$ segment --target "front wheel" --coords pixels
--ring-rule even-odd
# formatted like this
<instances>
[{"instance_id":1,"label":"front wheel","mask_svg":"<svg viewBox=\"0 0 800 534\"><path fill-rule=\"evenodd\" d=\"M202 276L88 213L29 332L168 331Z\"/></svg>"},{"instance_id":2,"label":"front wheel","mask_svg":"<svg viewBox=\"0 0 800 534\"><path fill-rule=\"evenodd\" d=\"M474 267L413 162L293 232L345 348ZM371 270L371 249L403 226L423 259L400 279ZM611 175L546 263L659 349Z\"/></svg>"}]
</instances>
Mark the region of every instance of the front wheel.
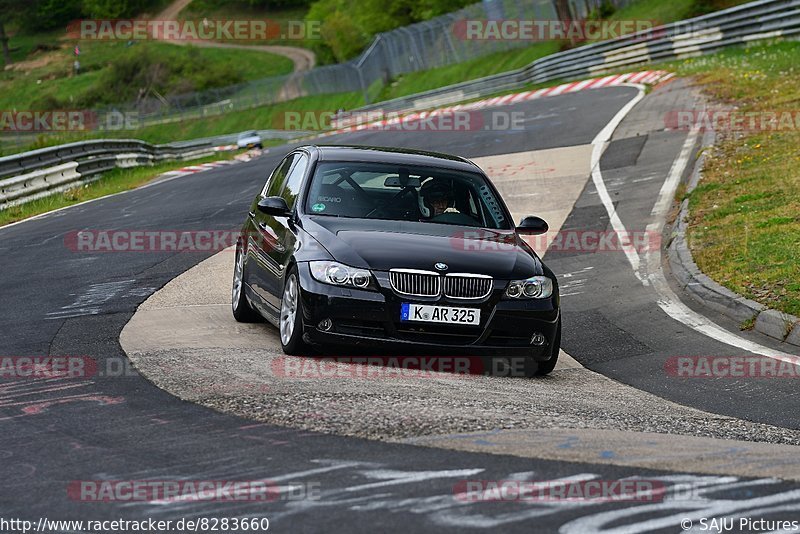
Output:
<instances>
[{"instance_id":1,"label":"front wheel","mask_svg":"<svg viewBox=\"0 0 800 534\"><path fill-rule=\"evenodd\" d=\"M301 355L305 353L308 347L303 340L303 321L302 302L300 298L300 291L299 280L296 267L293 267L287 276L281 301L280 319L279 324L281 345L284 353L290 355Z\"/></svg>"}]
</instances>

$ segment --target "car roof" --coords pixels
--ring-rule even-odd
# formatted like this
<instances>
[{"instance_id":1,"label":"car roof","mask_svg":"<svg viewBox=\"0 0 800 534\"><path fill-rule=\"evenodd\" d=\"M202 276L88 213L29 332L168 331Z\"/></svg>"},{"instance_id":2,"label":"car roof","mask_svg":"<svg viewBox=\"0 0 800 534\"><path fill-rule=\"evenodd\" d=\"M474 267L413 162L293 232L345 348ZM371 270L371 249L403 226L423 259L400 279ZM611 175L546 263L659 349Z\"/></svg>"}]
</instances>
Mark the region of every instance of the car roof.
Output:
<instances>
[{"instance_id":1,"label":"car roof","mask_svg":"<svg viewBox=\"0 0 800 534\"><path fill-rule=\"evenodd\" d=\"M396 148L365 146L331 145L311 145L303 148L318 152L318 161L341 161L364 162L375 162L406 165L423 165L440 167L471 172L481 171L476 165L467 159L456 156L419 150Z\"/></svg>"}]
</instances>

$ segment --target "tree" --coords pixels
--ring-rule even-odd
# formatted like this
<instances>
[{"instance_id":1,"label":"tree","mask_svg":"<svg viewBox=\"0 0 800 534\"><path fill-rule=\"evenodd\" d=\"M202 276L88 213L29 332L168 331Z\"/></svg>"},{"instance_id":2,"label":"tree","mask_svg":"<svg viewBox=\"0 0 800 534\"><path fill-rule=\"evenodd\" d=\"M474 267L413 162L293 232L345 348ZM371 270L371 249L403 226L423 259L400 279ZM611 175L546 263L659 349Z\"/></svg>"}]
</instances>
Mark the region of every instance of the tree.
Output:
<instances>
[{"instance_id":1,"label":"tree","mask_svg":"<svg viewBox=\"0 0 800 534\"><path fill-rule=\"evenodd\" d=\"M82 14L81 5L81 0L21 0L12 0L24 6L18 13L17 20L22 28L28 31L33 32L52 30L59 28L65 28L70 21L80 18Z\"/></svg>"},{"instance_id":2,"label":"tree","mask_svg":"<svg viewBox=\"0 0 800 534\"><path fill-rule=\"evenodd\" d=\"M572 22L572 15L569 4L569 0L555 0L555 7L557 14L558 19L560 20L562 24L568 27ZM576 43L576 40L574 36L570 36L570 46L574 47Z\"/></svg>"},{"instance_id":3,"label":"tree","mask_svg":"<svg viewBox=\"0 0 800 534\"><path fill-rule=\"evenodd\" d=\"M8 65L12 63L9 46L9 38L6 32L6 25L16 19L22 12L25 6L25 0L0 0L0 46L2 49L4 64Z\"/></svg>"},{"instance_id":4,"label":"tree","mask_svg":"<svg viewBox=\"0 0 800 534\"><path fill-rule=\"evenodd\" d=\"M12 63L12 61L8 44L9 39L5 31L4 21L0 18L0 45L2 49L4 65L8 65Z\"/></svg>"},{"instance_id":5,"label":"tree","mask_svg":"<svg viewBox=\"0 0 800 534\"><path fill-rule=\"evenodd\" d=\"M154 0L82 0L82 10L84 14L92 18L104 19L107 18L113 19L133 17L150 8L156 3Z\"/></svg>"}]
</instances>

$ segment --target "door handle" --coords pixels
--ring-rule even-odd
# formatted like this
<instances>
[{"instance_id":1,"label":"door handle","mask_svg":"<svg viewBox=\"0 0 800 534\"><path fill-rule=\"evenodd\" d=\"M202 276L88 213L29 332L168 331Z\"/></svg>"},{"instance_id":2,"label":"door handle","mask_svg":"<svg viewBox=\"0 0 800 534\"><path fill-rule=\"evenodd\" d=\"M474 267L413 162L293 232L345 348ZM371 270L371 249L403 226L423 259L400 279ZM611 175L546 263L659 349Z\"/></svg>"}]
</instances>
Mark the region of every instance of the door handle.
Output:
<instances>
[{"instance_id":1,"label":"door handle","mask_svg":"<svg viewBox=\"0 0 800 534\"><path fill-rule=\"evenodd\" d=\"M256 213L252 211L251 212L250 210L249 215L251 218L255 218L256 217Z\"/></svg>"}]
</instances>

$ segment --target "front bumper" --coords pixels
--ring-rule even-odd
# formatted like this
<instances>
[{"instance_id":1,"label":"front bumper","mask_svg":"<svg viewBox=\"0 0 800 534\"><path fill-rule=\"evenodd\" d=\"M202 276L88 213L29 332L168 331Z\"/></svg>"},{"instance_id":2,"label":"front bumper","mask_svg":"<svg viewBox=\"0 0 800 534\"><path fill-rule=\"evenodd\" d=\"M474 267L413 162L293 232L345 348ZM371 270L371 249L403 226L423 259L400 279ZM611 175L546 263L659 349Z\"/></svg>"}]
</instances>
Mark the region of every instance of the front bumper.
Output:
<instances>
[{"instance_id":1,"label":"front bumper","mask_svg":"<svg viewBox=\"0 0 800 534\"><path fill-rule=\"evenodd\" d=\"M429 353L456 353L466 355L521 356L531 357L538 361L546 361L551 358L559 317L558 296L540 300L502 300L503 289L499 284L488 298L478 302L457 301L442 297L432 300L398 296L382 283L379 291L366 291L339 287L321 283L312 278L308 264L302 262L298 267L303 308L304 338L314 345L380 348ZM400 305L404 302L478 308L482 311L480 325L473 326L400 322ZM535 333L543 334L547 342L539 347L530 342ZM325 332L319 326L324 319L330 319L334 326Z\"/></svg>"}]
</instances>

